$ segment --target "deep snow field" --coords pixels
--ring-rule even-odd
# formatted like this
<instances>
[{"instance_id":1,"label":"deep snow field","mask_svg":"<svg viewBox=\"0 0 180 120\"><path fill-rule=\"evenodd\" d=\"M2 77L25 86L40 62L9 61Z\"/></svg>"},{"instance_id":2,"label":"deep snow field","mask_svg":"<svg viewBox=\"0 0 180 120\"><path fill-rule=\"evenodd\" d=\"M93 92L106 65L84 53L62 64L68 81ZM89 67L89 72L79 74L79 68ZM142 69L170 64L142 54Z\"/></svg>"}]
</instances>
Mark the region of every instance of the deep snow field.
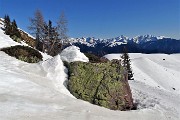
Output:
<instances>
[{"instance_id":1,"label":"deep snow field","mask_svg":"<svg viewBox=\"0 0 180 120\"><path fill-rule=\"evenodd\" d=\"M132 111L115 111L106 109L75 98L72 96L66 88L67 77L67 69L64 67L61 59L72 61L81 60L85 62L88 61L84 55L75 47L68 48L73 52L64 51L64 53L53 58L43 53L43 61L35 64L26 63L9 56L3 52L0 51L0 120L180 120L180 54L169 55L161 54L130 54L130 58L132 59L132 67L134 74L134 81L129 81L132 91L134 100L138 105L138 110ZM4 34L0 28L0 48L11 46L19 44L15 42L8 36ZM106 56L108 59L119 58L121 54L111 54Z\"/></svg>"},{"instance_id":2,"label":"deep snow field","mask_svg":"<svg viewBox=\"0 0 180 120\"><path fill-rule=\"evenodd\" d=\"M159 116L161 115L165 117L158 120L164 119L171 120L180 120L180 54L174 54L170 55L164 54L149 54L131 53L130 55L132 67L134 75L134 80L129 82L133 95L133 96L135 103L138 103L138 107L140 111L146 110L159 111ZM111 60L114 59L118 59L120 58L120 54L110 54L105 56L106 57ZM148 119L144 118L144 120Z\"/></svg>"}]
</instances>

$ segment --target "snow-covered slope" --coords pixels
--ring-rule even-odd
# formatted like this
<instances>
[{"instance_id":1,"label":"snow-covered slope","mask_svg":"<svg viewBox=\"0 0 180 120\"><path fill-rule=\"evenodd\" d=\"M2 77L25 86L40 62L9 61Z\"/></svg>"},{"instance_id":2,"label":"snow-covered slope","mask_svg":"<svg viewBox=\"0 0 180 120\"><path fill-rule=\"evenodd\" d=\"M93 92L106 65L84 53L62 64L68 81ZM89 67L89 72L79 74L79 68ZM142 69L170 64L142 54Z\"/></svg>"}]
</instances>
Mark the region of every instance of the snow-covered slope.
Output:
<instances>
[{"instance_id":1,"label":"snow-covered slope","mask_svg":"<svg viewBox=\"0 0 180 120\"><path fill-rule=\"evenodd\" d=\"M170 55L164 54L130 54L130 56L132 63L132 67L134 74L135 81L129 81L130 85L132 89L135 100L139 105L137 106L140 108L151 108L152 110L156 109L162 112L162 114L168 118L166 119L180 119L180 66L180 54L174 54ZM104 56L110 59L119 59L121 54L111 54Z\"/></svg>"},{"instance_id":2,"label":"snow-covered slope","mask_svg":"<svg viewBox=\"0 0 180 120\"><path fill-rule=\"evenodd\" d=\"M20 44L12 40L9 36L5 35L3 30L1 28L0 31L0 46L1 48L6 47L18 45Z\"/></svg>"},{"instance_id":3,"label":"snow-covered slope","mask_svg":"<svg viewBox=\"0 0 180 120\"><path fill-rule=\"evenodd\" d=\"M0 18L0 48L2 48L18 45L27 46L29 45L22 41L21 42L21 43L16 42L11 39L8 35L5 35L3 30L1 29L5 27L4 26L3 20L4 19ZM49 58L53 58L45 53L39 52L42 54L43 58L43 60L45 60ZM30 36L28 33L27 34ZM31 47L30 45L29 47Z\"/></svg>"},{"instance_id":4,"label":"snow-covered slope","mask_svg":"<svg viewBox=\"0 0 180 120\"><path fill-rule=\"evenodd\" d=\"M132 58L133 68L135 75L135 81L130 81L130 85L132 89L135 101L139 103L139 110L133 111L115 111L93 105L89 103L77 99L72 96L66 88L67 76L67 71L63 64L61 59L59 55L51 59L46 60L39 63L33 64L26 63L9 56L3 52L0 51L0 119L3 120L115 120L119 119L124 120L179 120L180 106L179 97L179 83L177 77L179 77L178 73L179 67L177 64L179 63L179 55L169 55L173 57L169 61L170 57L159 55L155 56L153 55L148 57L140 54L132 54L131 56ZM0 48L9 46L17 44L12 41L9 37L3 34L3 31L0 30ZM174 73L174 84L171 83L170 80L163 77L164 81L159 79L164 74L171 75L173 72L172 77ZM158 71L162 71L155 74L154 66ZM166 61L160 61L165 57L167 61L164 63L162 63ZM176 90L173 90L170 88L175 86ZM163 70L165 67L169 73L167 74L166 70ZM149 71L153 73L153 76L150 75ZM119 57L119 55L114 55L113 57ZM145 68L146 64L149 69ZM150 84L147 80L151 81Z\"/></svg>"},{"instance_id":5,"label":"snow-covered slope","mask_svg":"<svg viewBox=\"0 0 180 120\"><path fill-rule=\"evenodd\" d=\"M51 64L47 65L43 65L37 64L30 64L19 61L16 59L9 56L2 52L0 52L0 57L2 58L0 61L0 77L1 75L0 86L0 118L3 120L10 120L14 119L23 120L32 120L36 119L41 120L84 120L88 119L93 120L114 120L118 119L129 120L141 120L139 119L146 120L167 120L164 112L160 110L155 108L151 108L143 109L135 111L129 111L125 112L121 111L114 111L99 107L83 101L71 97L67 92L66 88L62 84L63 78L63 74L58 74L59 70L56 71L56 67L49 68ZM49 74L59 76L59 79L53 80L48 77ZM57 57L53 60L56 65L60 67L61 63ZM63 70L62 65L59 69ZM175 119L174 114L171 114ZM55 86L58 85L59 87Z\"/></svg>"}]
</instances>

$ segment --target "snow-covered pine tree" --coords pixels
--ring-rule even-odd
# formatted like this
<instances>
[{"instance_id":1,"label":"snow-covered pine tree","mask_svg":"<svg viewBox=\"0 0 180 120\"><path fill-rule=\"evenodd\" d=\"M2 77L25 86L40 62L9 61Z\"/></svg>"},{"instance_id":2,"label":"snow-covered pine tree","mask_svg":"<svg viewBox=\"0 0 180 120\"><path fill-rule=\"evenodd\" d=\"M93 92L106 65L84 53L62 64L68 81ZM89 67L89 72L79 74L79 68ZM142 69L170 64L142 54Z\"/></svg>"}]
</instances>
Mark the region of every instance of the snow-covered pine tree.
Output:
<instances>
[{"instance_id":1,"label":"snow-covered pine tree","mask_svg":"<svg viewBox=\"0 0 180 120\"><path fill-rule=\"evenodd\" d=\"M128 74L128 80L134 80L132 70L131 65L130 61L131 62L128 52L127 48L125 47L124 46L122 57L121 55L122 62L122 66L127 70Z\"/></svg>"}]
</instances>

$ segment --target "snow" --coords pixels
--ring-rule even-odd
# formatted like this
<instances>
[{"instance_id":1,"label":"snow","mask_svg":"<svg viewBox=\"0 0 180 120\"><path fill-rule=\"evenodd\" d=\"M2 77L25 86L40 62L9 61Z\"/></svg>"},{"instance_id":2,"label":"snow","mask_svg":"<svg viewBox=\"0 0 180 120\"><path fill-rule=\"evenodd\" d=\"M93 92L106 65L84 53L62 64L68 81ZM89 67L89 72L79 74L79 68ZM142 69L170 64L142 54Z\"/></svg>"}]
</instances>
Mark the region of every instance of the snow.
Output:
<instances>
[{"instance_id":1,"label":"snow","mask_svg":"<svg viewBox=\"0 0 180 120\"><path fill-rule=\"evenodd\" d=\"M8 47L18 45L20 45L20 43L18 43L12 40L9 36L5 35L3 30L1 28L0 30L0 48Z\"/></svg>"},{"instance_id":2,"label":"snow","mask_svg":"<svg viewBox=\"0 0 180 120\"><path fill-rule=\"evenodd\" d=\"M180 66L180 54L174 54L170 55L164 54L146 54L134 53L130 53L130 55L132 67L134 74L134 81L129 81L131 89L132 89L133 97L135 102L138 103L138 107L140 110L147 109L162 111L160 112L165 116L167 120L178 120L180 117L180 70L179 72ZM121 54L109 54L105 56L105 57L111 60L114 59L120 59Z\"/></svg>"},{"instance_id":3,"label":"snow","mask_svg":"<svg viewBox=\"0 0 180 120\"><path fill-rule=\"evenodd\" d=\"M67 69L63 65L62 59L69 61L83 61L88 62L88 59L80 52L79 48L72 46L64 50L63 53L52 58L47 59L41 62L32 64L23 62L9 56L0 50L0 54L0 117L1 120L115 120L119 119L124 120L179 120L180 116L180 85L179 80L180 76L179 72L180 66L179 62L180 54L169 55L161 54L153 54L149 55L143 54L130 54L132 61L132 65L135 81L129 81L135 102L138 103L138 110L134 111L115 111L106 109L75 98L70 94L66 87L68 82L67 77ZM18 44L6 35L0 29L0 48L7 47ZM120 58L120 54L113 54L105 56L110 59ZM175 90L172 89L173 86Z\"/></svg>"},{"instance_id":4,"label":"snow","mask_svg":"<svg viewBox=\"0 0 180 120\"><path fill-rule=\"evenodd\" d=\"M71 44L76 44L76 43L88 46L89 47L97 47L95 46L101 44L108 47L113 47L118 46L124 44L126 44L130 42L135 42L137 44L142 44L150 41L154 41L163 40L165 38L169 38L170 40L170 37L161 36L155 37L157 36L150 35L146 34L148 35L139 35L135 37L130 38L122 35L118 37L105 39L100 39L92 37L85 38L87 37L79 38L70 38L69 41Z\"/></svg>"},{"instance_id":5,"label":"snow","mask_svg":"<svg viewBox=\"0 0 180 120\"><path fill-rule=\"evenodd\" d=\"M61 53L60 55L62 60L64 61L71 62L77 61L88 62L89 60L84 54L80 52L80 48L75 46L72 46L65 48Z\"/></svg>"},{"instance_id":6,"label":"snow","mask_svg":"<svg viewBox=\"0 0 180 120\"><path fill-rule=\"evenodd\" d=\"M135 111L115 111L93 105L89 103L74 98L70 96L63 83L66 78L65 74L66 70L62 64L59 56L56 57L37 64L31 64L20 61L0 51L0 57L2 58L0 61L0 74L1 78L0 83L0 118L3 120L13 120L11 119L30 120L38 119L47 120L76 120L74 119L83 120L87 119L92 120L117 120L115 119L131 120L177 120L177 114L167 110L175 110L172 108L161 108L161 106L158 106L158 95L162 96L166 99L161 101L164 102L169 99L172 101L168 101L168 105L173 105L174 99L177 104L178 101L178 97L174 95L174 98L170 93L161 95L163 92L160 90L154 93L154 90L143 84L142 85L137 82L132 83L134 86L131 85L133 89L133 93L137 93L136 101L143 99L142 104L147 104L146 108ZM142 91L143 88L146 91ZM165 96L170 94L171 96ZM150 96L153 96L150 100ZM152 108L148 107L152 105ZM156 100L153 95L157 98Z\"/></svg>"},{"instance_id":7,"label":"snow","mask_svg":"<svg viewBox=\"0 0 180 120\"><path fill-rule=\"evenodd\" d=\"M0 30L0 48L4 48L12 46L20 45L24 46L28 46L29 45L24 42L22 40L21 43L16 42L11 39L8 35L5 35L3 30L1 28ZM45 60L49 58L53 58L45 53L39 52L42 54L43 58L43 60ZM29 47L31 47L30 45Z\"/></svg>"},{"instance_id":8,"label":"snow","mask_svg":"<svg viewBox=\"0 0 180 120\"><path fill-rule=\"evenodd\" d=\"M40 63L43 69L43 70L40 71L44 71L46 74L46 79L47 77L50 81L51 80L55 87L57 91L62 92L60 93L65 93L65 94L70 96L73 97L66 88L67 86L68 74L67 76L68 72L67 68L65 68L62 61L60 57L60 55L58 55L54 57L45 61Z\"/></svg>"}]
</instances>

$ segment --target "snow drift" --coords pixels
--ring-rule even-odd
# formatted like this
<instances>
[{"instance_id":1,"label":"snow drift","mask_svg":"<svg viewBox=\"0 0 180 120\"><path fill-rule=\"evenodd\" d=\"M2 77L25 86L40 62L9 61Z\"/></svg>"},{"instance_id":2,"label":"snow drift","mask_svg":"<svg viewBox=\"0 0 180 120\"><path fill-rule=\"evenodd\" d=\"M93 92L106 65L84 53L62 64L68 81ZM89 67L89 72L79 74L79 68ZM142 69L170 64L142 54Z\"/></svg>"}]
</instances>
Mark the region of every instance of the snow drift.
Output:
<instances>
[{"instance_id":1,"label":"snow drift","mask_svg":"<svg viewBox=\"0 0 180 120\"><path fill-rule=\"evenodd\" d=\"M68 72L67 68L63 65L62 59L61 61L60 55L58 55L54 57L45 61L41 62L40 65L41 65L43 69L41 70L44 71L46 73L46 77L50 80L51 80L54 85L54 86L58 92L59 90L60 92L70 96L72 97L72 96L67 89L68 75L67 76Z\"/></svg>"},{"instance_id":2,"label":"snow drift","mask_svg":"<svg viewBox=\"0 0 180 120\"><path fill-rule=\"evenodd\" d=\"M71 62L77 61L88 62L89 60L84 54L80 52L80 48L75 46L72 46L65 48L61 53L60 55L62 60L64 61Z\"/></svg>"}]
</instances>

